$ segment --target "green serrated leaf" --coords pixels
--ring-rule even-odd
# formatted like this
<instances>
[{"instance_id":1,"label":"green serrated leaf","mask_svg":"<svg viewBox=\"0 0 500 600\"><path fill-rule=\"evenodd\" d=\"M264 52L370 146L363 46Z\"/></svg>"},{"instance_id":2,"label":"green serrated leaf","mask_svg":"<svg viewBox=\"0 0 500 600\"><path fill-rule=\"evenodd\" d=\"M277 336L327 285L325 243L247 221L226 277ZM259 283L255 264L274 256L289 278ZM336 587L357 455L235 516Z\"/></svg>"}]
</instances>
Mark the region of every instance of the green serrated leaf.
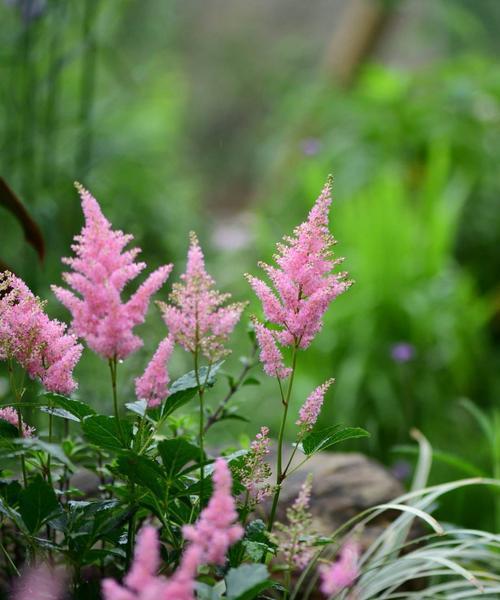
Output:
<instances>
[{"instance_id":1,"label":"green serrated leaf","mask_svg":"<svg viewBox=\"0 0 500 600\"><path fill-rule=\"evenodd\" d=\"M199 464L200 455L200 451L199 447L187 441L186 439L181 437L173 439L165 440L158 443L158 450L166 472L168 479L173 480L176 475L189 463L194 461Z\"/></svg>"},{"instance_id":2,"label":"green serrated leaf","mask_svg":"<svg viewBox=\"0 0 500 600\"><path fill-rule=\"evenodd\" d=\"M57 406L65 410L78 419L82 421L87 416L96 414L95 410L85 403L77 400L71 399L59 394L53 393L46 393L41 396L48 402L46 403Z\"/></svg>"},{"instance_id":3,"label":"green serrated leaf","mask_svg":"<svg viewBox=\"0 0 500 600\"><path fill-rule=\"evenodd\" d=\"M77 417L68 411L64 409L60 408L53 408L44 406L39 409L43 412L47 414L77 422L80 422L80 418Z\"/></svg>"},{"instance_id":4,"label":"green serrated leaf","mask_svg":"<svg viewBox=\"0 0 500 600\"><path fill-rule=\"evenodd\" d=\"M88 441L101 448L108 449L121 450L128 447L130 442L132 429L129 422L121 420L121 426L124 437L123 441L116 420L115 416L91 415L84 418L82 425L83 432Z\"/></svg>"},{"instance_id":5,"label":"green serrated leaf","mask_svg":"<svg viewBox=\"0 0 500 600\"><path fill-rule=\"evenodd\" d=\"M183 390L180 390L174 393L169 395L165 402L163 406L163 412L162 416L166 417L172 414L172 413L186 404L195 396L197 391L197 387L194 387Z\"/></svg>"},{"instance_id":6,"label":"green serrated leaf","mask_svg":"<svg viewBox=\"0 0 500 600\"><path fill-rule=\"evenodd\" d=\"M144 417L147 411L147 401L145 400L139 400L134 402L125 404L126 408L127 408L132 412L141 416L142 417Z\"/></svg>"},{"instance_id":7,"label":"green serrated leaf","mask_svg":"<svg viewBox=\"0 0 500 600\"><path fill-rule=\"evenodd\" d=\"M267 568L264 564L244 564L236 568L230 569L225 578L226 584L226 596L228 600L251 600L260 592L267 588L271 585Z\"/></svg>"},{"instance_id":8,"label":"green serrated leaf","mask_svg":"<svg viewBox=\"0 0 500 600\"><path fill-rule=\"evenodd\" d=\"M201 582L195 582L196 592L196 598L199 600L218 600L222 598L221 592L215 587L209 586L208 584Z\"/></svg>"},{"instance_id":9,"label":"green serrated leaf","mask_svg":"<svg viewBox=\"0 0 500 600\"><path fill-rule=\"evenodd\" d=\"M55 513L59 507L56 496L52 487L40 475L36 475L22 492L19 500L20 514L26 526L31 533L36 533L48 518Z\"/></svg>"},{"instance_id":10,"label":"green serrated leaf","mask_svg":"<svg viewBox=\"0 0 500 600\"><path fill-rule=\"evenodd\" d=\"M19 432L18 428L14 425L0 418L0 438L12 439L18 437L19 437Z\"/></svg>"},{"instance_id":11,"label":"green serrated leaf","mask_svg":"<svg viewBox=\"0 0 500 600\"><path fill-rule=\"evenodd\" d=\"M306 455L311 455L324 450L338 443L351 439L369 437L369 433L364 429L357 427L349 427L341 425L336 425L321 430L312 432L303 440L302 445L303 450Z\"/></svg>"},{"instance_id":12,"label":"green serrated leaf","mask_svg":"<svg viewBox=\"0 0 500 600\"><path fill-rule=\"evenodd\" d=\"M171 414L176 410L191 400L195 395L198 389L196 374L194 370L180 377L170 387L170 394L165 403L164 403L162 416L167 416ZM217 373L224 362L222 361L210 367L210 372L207 367L201 367L198 372L199 380L201 384L210 387L214 384Z\"/></svg>"},{"instance_id":13,"label":"green serrated leaf","mask_svg":"<svg viewBox=\"0 0 500 600\"><path fill-rule=\"evenodd\" d=\"M253 377L248 377L243 381L242 386L256 385L260 385L261 383L257 378Z\"/></svg>"},{"instance_id":14,"label":"green serrated leaf","mask_svg":"<svg viewBox=\"0 0 500 600\"><path fill-rule=\"evenodd\" d=\"M136 454L132 451L128 451L121 454L118 459L116 470L123 474L133 483L140 485L149 489L159 498L163 498L165 494L165 482L163 470L159 464L152 460L144 456Z\"/></svg>"},{"instance_id":15,"label":"green serrated leaf","mask_svg":"<svg viewBox=\"0 0 500 600\"><path fill-rule=\"evenodd\" d=\"M248 540L244 540L243 543L244 548L247 555L252 561L258 563L268 551L268 545L264 543Z\"/></svg>"},{"instance_id":16,"label":"green serrated leaf","mask_svg":"<svg viewBox=\"0 0 500 600\"><path fill-rule=\"evenodd\" d=\"M15 444L23 447L24 450L38 450L46 453L66 466L72 471L76 470L73 464L66 455L60 445L53 443L44 442L38 438L20 438L15 440Z\"/></svg>"}]
</instances>

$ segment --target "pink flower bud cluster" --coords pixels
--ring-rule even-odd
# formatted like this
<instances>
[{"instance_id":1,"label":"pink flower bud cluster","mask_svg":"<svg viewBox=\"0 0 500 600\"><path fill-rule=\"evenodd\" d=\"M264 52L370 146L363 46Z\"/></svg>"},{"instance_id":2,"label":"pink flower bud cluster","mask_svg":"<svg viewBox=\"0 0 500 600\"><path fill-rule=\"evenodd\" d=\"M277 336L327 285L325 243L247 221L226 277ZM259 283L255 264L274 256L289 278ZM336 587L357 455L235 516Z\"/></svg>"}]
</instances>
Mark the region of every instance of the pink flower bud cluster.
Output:
<instances>
[{"instance_id":1,"label":"pink flower bud cluster","mask_svg":"<svg viewBox=\"0 0 500 600\"><path fill-rule=\"evenodd\" d=\"M270 537L278 546L279 551L289 569L303 569L311 559L313 554L313 547L316 537L312 525L312 516L309 510L311 491L311 479L309 476L302 486L300 491L293 505L286 510L288 524L276 523L277 534L272 534Z\"/></svg>"},{"instance_id":2,"label":"pink flower bud cluster","mask_svg":"<svg viewBox=\"0 0 500 600\"><path fill-rule=\"evenodd\" d=\"M226 306L222 306L231 296L227 294L222 294L214 288L215 281L206 271L203 253L195 234L191 231L186 271L181 277L182 283L175 283L170 298L171 304L159 302L163 317L170 333L185 350L193 353L199 350L210 361L218 360L229 353L224 344L240 318L245 303L234 303Z\"/></svg>"},{"instance_id":3,"label":"pink flower bud cluster","mask_svg":"<svg viewBox=\"0 0 500 600\"><path fill-rule=\"evenodd\" d=\"M0 408L0 419L1 419L9 423L18 429L19 423L18 414L14 408L10 407ZM35 428L30 426L23 422L22 425L22 437L32 437L35 431Z\"/></svg>"},{"instance_id":4,"label":"pink flower bud cluster","mask_svg":"<svg viewBox=\"0 0 500 600\"><path fill-rule=\"evenodd\" d=\"M351 586L359 575L359 559L360 551L359 544L353 541L349 541L341 548L338 560L330 565L322 565L320 568L321 586L321 590L324 595L328 597L338 593Z\"/></svg>"},{"instance_id":5,"label":"pink flower bud cluster","mask_svg":"<svg viewBox=\"0 0 500 600\"><path fill-rule=\"evenodd\" d=\"M123 250L134 237L112 229L110 223L103 215L98 203L86 189L76 184L81 197L85 223L80 235L74 237L75 243L72 248L76 256L72 258L66 258L62 261L70 266L72 271L63 274L64 281L77 293L53 285L53 290L57 298L72 314L72 330L78 336L84 339L92 350L107 359L124 359L142 345L142 340L133 333L133 328L144 321L150 298L166 282L173 265L163 266L151 273L128 301L122 302L121 293L128 282L136 278L147 265L143 262L134 262L141 249L135 248L125 251Z\"/></svg>"},{"instance_id":6,"label":"pink flower bud cluster","mask_svg":"<svg viewBox=\"0 0 500 600\"><path fill-rule=\"evenodd\" d=\"M308 397L299 411L299 418L296 422L296 424L304 428L305 431L310 431L316 423L322 407L324 400L325 393L335 380L332 378L316 388Z\"/></svg>"},{"instance_id":7,"label":"pink flower bud cluster","mask_svg":"<svg viewBox=\"0 0 500 600\"><path fill-rule=\"evenodd\" d=\"M163 400L168 397L169 393L168 387L169 379L167 368L167 364L173 352L174 342L170 336L161 341L156 351L141 377L135 379L135 388L138 399L147 401L147 406L152 408L160 405Z\"/></svg>"},{"instance_id":8,"label":"pink flower bud cluster","mask_svg":"<svg viewBox=\"0 0 500 600\"><path fill-rule=\"evenodd\" d=\"M232 544L242 537L243 531L240 525L234 523L237 517L234 500L231 494L232 479L226 460L218 459L215 464L214 473L214 491L208 505L201 513L198 522L192 526L186 526L183 531L186 539L190 541L183 555L179 566L170 579L157 575L160 562L158 534L152 526L144 526L138 536L132 568L124 579L124 586L111 579L104 579L102 586L104 600L194 600L195 582L199 566L207 563L223 565L227 551Z\"/></svg>"},{"instance_id":9,"label":"pink flower bud cluster","mask_svg":"<svg viewBox=\"0 0 500 600\"><path fill-rule=\"evenodd\" d=\"M351 285L346 273L332 273L332 271L343 259L332 259L332 248L335 242L328 229L331 200L331 179L329 179L308 216L307 220L294 230L294 236L286 236L282 243L277 244L276 267L260 263L272 282L274 291L260 279L247 275L248 280L262 304L265 317L268 321L277 325L280 329L266 336L261 332L257 339L261 347L261 358L267 373L277 376L284 372L279 350L274 341L278 341L283 346L296 346L303 349L308 347L321 328L323 316L331 302Z\"/></svg>"},{"instance_id":10,"label":"pink flower bud cluster","mask_svg":"<svg viewBox=\"0 0 500 600\"><path fill-rule=\"evenodd\" d=\"M38 378L48 391L65 394L69 394L78 386L73 378L73 369L81 357L82 348L74 336L66 333L66 325L56 320L50 319L43 310L43 304L29 289L21 279L5 271L0 277L0 360L16 360L32 378Z\"/></svg>"},{"instance_id":11,"label":"pink flower bud cluster","mask_svg":"<svg viewBox=\"0 0 500 600\"><path fill-rule=\"evenodd\" d=\"M239 473L241 482L248 492L250 508L253 508L273 493L273 488L268 481L272 474L270 465L265 461L270 452L269 427L262 426L254 441L251 443L250 450L246 455Z\"/></svg>"}]
</instances>

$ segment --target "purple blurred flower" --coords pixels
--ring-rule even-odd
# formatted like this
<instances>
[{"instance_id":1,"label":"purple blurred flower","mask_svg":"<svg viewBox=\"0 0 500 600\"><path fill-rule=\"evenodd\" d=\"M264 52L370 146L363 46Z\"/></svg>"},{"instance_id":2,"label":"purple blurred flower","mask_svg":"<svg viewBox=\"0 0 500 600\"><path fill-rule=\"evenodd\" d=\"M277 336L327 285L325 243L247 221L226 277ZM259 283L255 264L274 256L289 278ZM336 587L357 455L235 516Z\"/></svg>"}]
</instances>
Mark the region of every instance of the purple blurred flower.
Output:
<instances>
[{"instance_id":1,"label":"purple blurred flower","mask_svg":"<svg viewBox=\"0 0 500 600\"><path fill-rule=\"evenodd\" d=\"M397 460L390 470L392 475L397 479L402 482L407 481L411 473L411 467L408 461L402 460Z\"/></svg>"},{"instance_id":2,"label":"purple blurred flower","mask_svg":"<svg viewBox=\"0 0 500 600\"><path fill-rule=\"evenodd\" d=\"M394 361L398 363L405 363L411 361L414 357L415 353L415 349L413 345L409 343L405 342L400 342L395 344L391 348L391 356Z\"/></svg>"},{"instance_id":3,"label":"purple blurred flower","mask_svg":"<svg viewBox=\"0 0 500 600\"><path fill-rule=\"evenodd\" d=\"M301 141L300 145L302 153L307 156L313 156L317 154L321 151L323 145L320 139L315 138L306 138Z\"/></svg>"},{"instance_id":4,"label":"purple blurred flower","mask_svg":"<svg viewBox=\"0 0 500 600\"><path fill-rule=\"evenodd\" d=\"M17 8L24 23L27 25L42 16L46 8L46 0L4 0L4 3L8 6L13 6Z\"/></svg>"}]
</instances>

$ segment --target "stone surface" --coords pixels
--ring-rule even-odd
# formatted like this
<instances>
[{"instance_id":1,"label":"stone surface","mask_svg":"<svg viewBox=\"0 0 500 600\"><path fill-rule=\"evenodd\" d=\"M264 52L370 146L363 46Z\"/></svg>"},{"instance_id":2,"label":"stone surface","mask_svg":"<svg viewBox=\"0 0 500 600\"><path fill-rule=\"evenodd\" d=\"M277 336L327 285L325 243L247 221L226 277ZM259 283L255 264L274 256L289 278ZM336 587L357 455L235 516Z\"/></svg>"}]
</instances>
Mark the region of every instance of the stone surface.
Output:
<instances>
[{"instance_id":1,"label":"stone surface","mask_svg":"<svg viewBox=\"0 0 500 600\"><path fill-rule=\"evenodd\" d=\"M314 456L303 466L288 477L282 489L278 511L278 520L284 521L286 508L294 501L308 473L312 473L311 511L314 517L316 531L323 535L331 535L337 528L356 515L373 506L393 500L404 492L402 485L390 472L377 462L359 453L332 453L324 452ZM383 525L391 520L394 515L385 513L370 523L365 532L366 538L371 538Z\"/></svg>"}]
</instances>

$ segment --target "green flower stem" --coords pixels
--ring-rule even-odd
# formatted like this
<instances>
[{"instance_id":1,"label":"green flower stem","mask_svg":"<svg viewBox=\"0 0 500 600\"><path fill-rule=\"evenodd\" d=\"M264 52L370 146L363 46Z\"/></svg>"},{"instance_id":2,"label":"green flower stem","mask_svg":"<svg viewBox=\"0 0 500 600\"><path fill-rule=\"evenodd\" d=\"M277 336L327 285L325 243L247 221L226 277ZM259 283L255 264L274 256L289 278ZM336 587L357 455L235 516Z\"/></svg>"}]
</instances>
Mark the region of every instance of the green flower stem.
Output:
<instances>
[{"instance_id":1,"label":"green flower stem","mask_svg":"<svg viewBox=\"0 0 500 600\"><path fill-rule=\"evenodd\" d=\"M8 367L10 386L15 396L17 408L18 426L19 436L23 438L23 424L21 410L20 406L21 402L22 394L20 394L17 387L15 383L13 367L11 359L8 362ZM23 454L21 454L20 458L24 487L27 487L27 475L25 458Z\"/></svg>"},{"instance_id":2,"label":"green flower stem","mask_svg":"<svg viewBox=\"0 0 500 600\"><path fill-rule=\"evenodd\" d=\"M292 370L286 395L286 397L282 397L282 402L284 406L283 414L279 433L278 444L277 469L276 478L276 489L274 494L272 506L268 524L268 531L272 531L274 523L281 490L281 486L286 476L286 470L283 472L283 450L284 436L288 411L296 368L297 358L298 343L295 343L293 350L292 361ZM280 386L281 391L281 382L279 382Z\"/></svg>"},{"instance_id":3,"label":"green flower stem","mask_svg":"<svg viewBox=\"0 0 500 600\"><path fill-rule=\"evenodd\" d=\"M49 399L49 427L48 440L50 445L52 443L53 433L53 424L52 403ZM51 457L50 452L47 457L47 478L49 485L53 486L52 476L51 469Z\"/></svg>"},{"instance_id":4,"label":"green flower stem","mask_svg":"<svg viewBox=\"0 0 500 600\"><path fill-rule=\"evenodd\" d=\"M204 415L204 385L202 386L199 375L199 356L198 343L194 354L194 368L198 391L200 412L199 421L199 437L200 459L200 508L201 510L204 488Z\"/></svg>"},{"instance_id":5,"label":"green flower stem","mask_svg":"<svg viewBox=\"0 0 500 600\"><path fill-rule=\"evenodd\" d=\"M113 402L114 414L116 419L119 436L122 442L125 443L125 438L124 436L118 409L117 384L117 366L118 362L116 357L109 359L109 365L111 377Z\"/></svg>"}]
</instances>

